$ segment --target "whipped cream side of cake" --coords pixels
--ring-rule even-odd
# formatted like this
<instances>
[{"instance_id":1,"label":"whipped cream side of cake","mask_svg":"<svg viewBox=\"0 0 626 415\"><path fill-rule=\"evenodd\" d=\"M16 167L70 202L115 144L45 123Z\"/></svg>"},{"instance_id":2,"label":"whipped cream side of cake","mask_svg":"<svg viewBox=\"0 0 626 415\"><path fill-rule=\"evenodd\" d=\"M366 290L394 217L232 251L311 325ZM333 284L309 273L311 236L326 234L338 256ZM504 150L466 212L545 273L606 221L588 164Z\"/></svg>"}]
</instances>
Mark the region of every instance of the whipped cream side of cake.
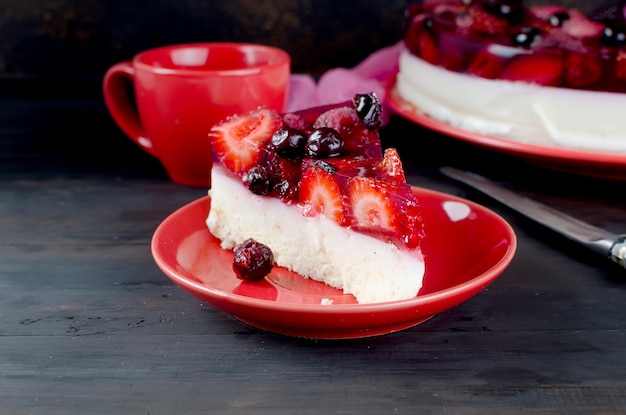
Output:
<instances>
[{"instance_id":1,"label":"whipped cream side of cake","mask_svg":"<svg viewBox=\"0 0 626 415\"><path fill-rule=\"evenodd\" d=\"M398 94L418 110L437 120L466 131L492 136L503 137L531 144L566 147L576 149L626 153L626 118L622 113L626 105L626 94L550 87L542 86L516 81L493 80L446 70L416 57L405 50L401 55L396 86Z\"/></svg>"},{"instance_id":2,"label":"whipped cream side of cake","mask_svg":"<svg viewBox=\"0 0 626 415\"><path fill-rule=\"evenodd\" d=\"M578 10L557 5L526 6L523 0L428 0L408 6L407 11L407 26L404 37L405 50L401 53L396 87L399 97L421 113L465 131L539 145L600 152L626 153L626 118L620 115L626 101L626 8L623 2L603 5L588 15Z\"/></svg>"}]
</instances>

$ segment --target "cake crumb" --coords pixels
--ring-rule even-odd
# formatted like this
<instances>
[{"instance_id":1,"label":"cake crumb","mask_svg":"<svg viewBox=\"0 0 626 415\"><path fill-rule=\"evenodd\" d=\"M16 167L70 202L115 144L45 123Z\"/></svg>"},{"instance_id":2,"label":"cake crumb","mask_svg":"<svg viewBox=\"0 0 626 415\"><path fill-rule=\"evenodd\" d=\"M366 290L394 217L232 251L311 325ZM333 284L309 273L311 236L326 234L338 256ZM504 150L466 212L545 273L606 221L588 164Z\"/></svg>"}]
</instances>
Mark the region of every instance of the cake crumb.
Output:
<instances>
[{"instance_id":1,"label":"cake crumb","mask_svg":"<svg viewBox=\"0 0 626 415\"><path fill-rule=\"evenodd\" d=\"M332 305L334 301L332 299L326 298L322 298L321 301L321 305Z\"/></svg>"}]
</instances>

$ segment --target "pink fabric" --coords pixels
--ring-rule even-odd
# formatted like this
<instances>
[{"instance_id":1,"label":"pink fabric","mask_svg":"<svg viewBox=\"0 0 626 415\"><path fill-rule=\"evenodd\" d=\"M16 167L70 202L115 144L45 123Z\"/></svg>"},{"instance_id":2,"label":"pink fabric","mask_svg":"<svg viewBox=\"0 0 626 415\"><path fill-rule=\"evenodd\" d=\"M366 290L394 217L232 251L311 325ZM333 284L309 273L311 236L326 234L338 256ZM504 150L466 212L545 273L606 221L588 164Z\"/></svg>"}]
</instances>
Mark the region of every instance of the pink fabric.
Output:
<instances>
[{"instance_id":1,"label":"pink fabric","mask_svg":"<svg viewBox=\"0 0 626 415\"><path fill-rule=\"evenodd\" d=\"M338 103L349 100L357 93L364 93L375 92L382 103L385 98L385 83L397 72L399 56L404 44L400 41L394 45L376 51L352 69L342 68L333 68L322 75L317 83L310 75L292 74L290 82L290 94L287 112L291 112L316 106Z\"/></svg>"}]
</instances>

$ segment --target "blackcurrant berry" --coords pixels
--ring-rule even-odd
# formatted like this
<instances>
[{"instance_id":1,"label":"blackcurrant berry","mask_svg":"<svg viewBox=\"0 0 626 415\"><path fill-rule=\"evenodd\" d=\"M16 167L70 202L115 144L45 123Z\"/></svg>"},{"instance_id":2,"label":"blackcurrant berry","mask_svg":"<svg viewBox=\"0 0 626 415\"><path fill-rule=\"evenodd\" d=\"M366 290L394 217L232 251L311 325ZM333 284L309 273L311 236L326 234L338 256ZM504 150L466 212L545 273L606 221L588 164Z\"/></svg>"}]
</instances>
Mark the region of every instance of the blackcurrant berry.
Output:
<instances>
[{"instance_id":1,"label":"blackcurrant berry","mask_svg":"<svg viewBox=\"0 0 626 415\"><path fill-rule=\"evenodd\" d=\"M379 128L382 123L382 107L375 93L371 93L367 94L357 94L353 100L353 105L359 117L366 126L370 129L374 129Z\"/></svg>"},{"instance_id":2,"label":"blackcurrant berry","mask_svg":"<svg viewBox=\"0 0 626 415\"><path fill-rule=\"evenodd\" d=\"M286 158L295 158L302 157L307 139L307 137L305 133L294 128L285 127L276 131L273 135L271 140L271 144L280 156Z\"/></svg>"},{"instance_id":3,"label":"blackcurrant berry","mask_svg":"<svg viewBox=\"0 0 626 415\"><path fill-rule=\"evenodd\" d=\"M234 250L233 269L238 279L254 282L261 280L267 276L271 271L273 267L274 261L273 253L269 247L252 239L248 239L243 242L235 246Z\"/></svg>"},{"instance_id":4,"label":"blackcurrant berry","mask_svg":"<svg viewBox=\"0 0 626 415\"><path fill-rule=\"evenodd\" d=\"M570 19L570 17L568 13L564 11L562 11L550 16L547 21L554 27L561 27L564 23L566 21Z\"/></svg>"},{"instance_id":5,"label":"blackcurrant berry","mask_svg":"<svg viewBox=\"0 0 626 415\"><path fill-rule=\"evenodd\" d=\"M626 27L619 27L605 26L601 39L602 43L608 46L623 46L626 42Z\"/></svg>"},{"instance_id":6,"label":"blackcurrant berry","mask_svg":"<svg viewBox=\"0 0 626 415\"><path fill-rule=\"evenodd\" d=\"M325 127L320 127L322 128L315 129L309 136L305 145L305 154L310 157L319 158L323 158L336 157L342 154L344 145L344 142L339 132L333 128Z\"/></svg>"},{"instance_id":7,"label":"blackcurrant berry","mask_svg":"<svg viewBox=\"0 0 626 415\"><path fill-rule=\"evenodd\" d=\"M252 193L259 195L267 195L270 193L271 189L270 172L265 167L257 165L253 167L247 172L242 176L242 181Z\"/></svg>"},{"instance_id":8,"label":"blackcurrant berry","mask_svg":"<svg viewBox=\"0 0 626 415\"><path fill-rule=\"evenodd\" d=\"M538 28L532 27L524 27L514 36L513 41L514 45L523 47L528 48L540 37L542 33Z\"/></svg>"}]
</instances>

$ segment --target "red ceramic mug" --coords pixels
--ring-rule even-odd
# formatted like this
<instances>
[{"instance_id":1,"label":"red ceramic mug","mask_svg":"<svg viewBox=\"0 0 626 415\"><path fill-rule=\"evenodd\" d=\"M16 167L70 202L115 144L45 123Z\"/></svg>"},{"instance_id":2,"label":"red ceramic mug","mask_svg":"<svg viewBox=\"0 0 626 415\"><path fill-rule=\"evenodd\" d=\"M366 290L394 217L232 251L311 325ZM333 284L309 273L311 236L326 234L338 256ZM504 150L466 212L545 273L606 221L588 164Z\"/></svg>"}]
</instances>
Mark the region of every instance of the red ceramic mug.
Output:
<instances>
[{"instance_id":1,"label":"red ceramic mug","mask_svg":"<svg viewBox=\"0 0 626 415\"><path fill-rule=\"evenodd\" d=\"M187 44L166 46L145 51L135 56L132 60L115 64L106 72L103 82L103 92L106 105L111 115L123 132L142 148L159 160L172 180L181 184L196 187L210 187L210 174L212 163L212 156L207 134L213 124L233 114L245 112L263 106L283 112L287 104L290 69L290 57L285 51L269 46L240 43L193 43ZM134 87L134 101L128 94L129 79Z\"/></svg>"}]
</instances>

